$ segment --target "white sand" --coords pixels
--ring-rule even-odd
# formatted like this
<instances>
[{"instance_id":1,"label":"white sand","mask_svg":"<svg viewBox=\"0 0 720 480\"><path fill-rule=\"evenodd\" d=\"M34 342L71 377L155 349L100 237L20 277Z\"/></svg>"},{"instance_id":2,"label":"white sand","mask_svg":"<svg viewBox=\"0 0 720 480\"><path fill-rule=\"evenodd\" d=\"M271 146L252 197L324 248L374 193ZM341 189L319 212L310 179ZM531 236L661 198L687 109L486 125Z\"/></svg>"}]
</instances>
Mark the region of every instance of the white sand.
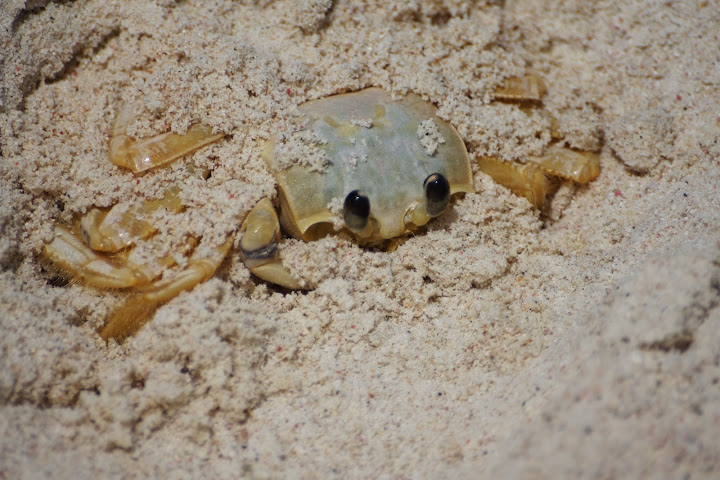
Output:
<instances>
[{"instance_id":1,"label":"white sand","mask_svg":"<svg viewBox=\"0 0 720 480\"><path fill-rule=\"evenodd\" d=\"M205 1L85 1L63 2L4 0L0 4L0 315L0 478L85 478L139 476L171 478L717 478L720 473L720 122L719 2L496 2L384 0L375 2L316 0ZM173 182L182 186L186 212L162 219L157 236L137 248L140 255L173 254L188 234L212 244L232 233L258 198L275 193L273 181L259 156L266 139L297 126L297 105L307 100L370 86L425 95L462 134L472 157L495 154L509 160L540 152L550 139L548 117L508 104L490 103L492 90L505 78L528 70L542 73L550 87L544 102L571 147L601 150L601 176L586 188L562 187L545 222L529 204L476 172L476 191L393 252L369 251L336 237L309 244L289 240L283 253L292 268L320 284L310 293L284 293L255 282L234 252L214 278L163 306L149 325L122 345L102 343L96 331L125 295L61 282L38 258L56 220L67 222L92 207L157 197ZM202 122L228 134L225 139L167 168L136 177L108 162L107 144L114 115L123 102L137 102L137 119L129 134L141 137ZM210 179L184 178L188 164L212 167Z\"/></svg>"}]
</instances>

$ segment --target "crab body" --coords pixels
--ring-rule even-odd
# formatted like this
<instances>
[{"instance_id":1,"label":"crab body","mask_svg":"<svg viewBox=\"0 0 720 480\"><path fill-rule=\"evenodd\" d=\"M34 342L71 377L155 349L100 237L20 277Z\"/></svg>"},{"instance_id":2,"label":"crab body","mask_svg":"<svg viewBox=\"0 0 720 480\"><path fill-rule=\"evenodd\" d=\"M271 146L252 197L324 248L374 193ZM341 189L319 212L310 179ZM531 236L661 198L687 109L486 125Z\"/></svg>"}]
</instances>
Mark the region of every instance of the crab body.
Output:
<instances>
[{"instance_id":1,"label":"crab body","mask_svg":"<svg viewBox=\"0 0 720 480\"><path fill-rule=\"evenodd\" d=\"M474 191L468 150L454 127L437 116L435 107L412 93L396 100L380 88L373 88L307 102L298 109L309 121L302 132L305 152L318 162L293 161L298 157L284 147L282 139L270 140L262 156L278 182L279 218L271 198L263 198L248 214L241 226L240 249L249 270L262 279L291 289L308 288L303 280L295 278L283 264L277 247L281 239L280 224L288 235L308 242L344 228L361 244L377 246L413 231L444 212L453 194ZM188 239L186 266L166 279L162 264L145 265L128 262L120 266L111 252L132 247L132 236L153 236L154 230L145 217L160 208L178 212L181 207L176 192L172 188L162 200L119 215L98 209L91 210L71 228L57 225L55 239L45 247L44 256L72 277L101 288L132 288L139 294L114 313L100 333L103 338L123 339L141 327L161 304L212 276L229 250L233 240L229 238L222 244L199 248L203 238ZM479 168L539 207L550 189L546 173L585 183L598 175L597 157L585 152L575 152L553 144L546 155L531 159L523 165L513 166L492 158L480 158ZM133 108L126 106L117 115L110 144L110 161L136 173L163 164L223 137L207 126L193 125L186 135L164 134L136 141L126 135ZM513 81L497 97L538 101L544 87L535 76L521 82Z\"/></svg>"},{"instance_id":2,"label":"crab body","mask_svg":"<svg viewBox=\"0 0 720 480\"><path fill-rule=\"evenodd\" d=\"M282 170L278 169L271 147L267 151L266 159L278 182L281 205L281 224L290 235L306 240L314 240L325 233L337 214L331 207L345 200L351 192L359 189L367 198L371 207L367 227L354 232L358 243L368 244L398 237L426 223L433 215L428 212L424 181L433 174L440 174L449 182L450 194L472 191L472 175L465 145L453 126L437 117L433 106L414 94L395 100L381 88L369 88L361 91L308 102L300 106L300 111L309 118L308 128L317 140L317 147L326 158L325 168L319 172L301 164Z\"/></svg>"}]
</instances>

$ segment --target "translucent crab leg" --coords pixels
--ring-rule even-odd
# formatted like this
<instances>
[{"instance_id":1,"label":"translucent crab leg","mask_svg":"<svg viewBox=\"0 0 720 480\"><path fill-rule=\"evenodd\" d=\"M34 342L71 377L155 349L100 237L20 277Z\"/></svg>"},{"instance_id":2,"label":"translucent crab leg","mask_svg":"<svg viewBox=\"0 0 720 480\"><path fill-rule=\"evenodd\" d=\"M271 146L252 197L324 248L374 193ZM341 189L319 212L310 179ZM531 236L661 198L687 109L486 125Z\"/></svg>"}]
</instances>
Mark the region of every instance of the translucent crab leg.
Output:
<instances>
[{"instance_id":1,"label":"translucent crab leg","mask_svg":"<svg viewBox=\"0 0 720 480\"><path fill-rule=\"evenodd\" d=\"M506 78L500 86L495 89L494 94L496 99L508 101L540 101L542 97L546 92L546 88L544 83L540 77L534 74L529 73L521 77L512 77Z\"/></svg>"},{"instance_id":2,"label":"translucent crab leg","mask_svg":"<svg viewBox=\"0 0 720 480\"><path fill-rule=\"evenodd\" d=\"M151 276L144 274L142 269L134 268L130 266L115 266L105 258L88 247L69 230L62 226L56 225L54 230L55 236L53 240L44 247L44 256L59 268L73 277L100 288L124 288L143 285L152 280Z\"/></svg>"},{"instance_id":3,"label":"translucent crab leg","mask_svg":"<svg viewBox=\"0 0 720 480\"><path fill-rule=\"evenodd\" d=\"M110 159L115 164L129 169L136 173L165 164L217 140L223 137L222 133L212 135L212 127L204 125L195 125L190 127L185 135L169 133L161 134L156 136L137 140L130 138L127 134L127 128L134 115L134 109L132 104L126 104L120 110L115 121L110 142Z\"/></svg>"},{"instance_id":4,"label":"translucent crab leg","mask_svg":"<svg viewBox=\"0 0 720 480\"><path fill-rule=\"evenodd\" d=\"M479 169L489 175L498 183L510 189L514 194L527 198L536 208L543 208L546 196L554 190L554 184L548 177L548 174L573 181L580 184L584 184L596 179L600 171L598 154L591 152L579 152L556 145L550 145L541 156L529 157L527 163L521 164L506 162L494 157L481 157L478 161Z\"/></svg>"},{"instance_id":5,"label":"translucent crab leg","mask_svg":"<svg viewBox=\"0 0 720 480\"><path fill-rule=\"evenodd\" d=\"M91 209L80 221L82 235L89 247L96 251L111 252L116 252L133 244L139 239L146 238L153 234L156 230L152 223L152 215L160 209L164 209L172 213L179 213L183 208L179 196L179 187L172 187L165 191L163 198L156 200L146 200L138 206L128 208L127 204L117 204L109 210L103 209Z\"/></svg>"},{"instance_id":6,"label":"translucent crab leg","mask_svg":"<svg viewBox=\"0 0 720 480\"><path fill-rule=\"evenodd\" d=\"M186 268L169 278L156 281L149 285L138 295L131 299L112 314L101 331L100 336L105 340L112 338L119 341L135 333L150 320L157 309L164 303L179 295L183 291L192 289L198 284L207 280L213 275L224 259L232 244L232 239L229 239L221 246L204 251L201 257L197 249L190 259Z\"/></svg>"},{"instance_id":7,"label":"translucent crab leg","mask_svg":"<svg viewBox=\"0 0 720 480\"><path fill-rule=\"evenodd\" d=\"M554 144L545 149L542 155L528 158L525 164L517 164L503 161L493 157L483 157L478 160L479 169L489 175L497 182L513 191L516 195L526 197L536 208L542 208L546 198L556 187L548 175L564 178L582 184L588 183L596 178L600 173L599 160L597 153L576 151ZM507 78L493 93L498 100L539 102L547 91L541 77L531 73L524 76ZM552 128L556 130L554 119L551 119Z\"/></svg>"},{"instance_id":8,"label":"translucent crab leg","mask_svg":"<svg viewBox=\"0 0 720 480\"><path fill-rule=\"evenodd\" d=\"M542 169L551 174L581 184L585 184L597 178L600 172L599 155L593 152L580 152L559 146L555 144L548 147L540 157L529 157L529 160L539 165Z\"/></svg>"},{"instance_id":9,"label":"translucent crab leg","mask_svg":"<svg viewBox=\"0 0 720 480\"><path fill-rule=\"evenodd\" d=\"M537 208L540 209L544 205L546 196L553 191L553 184L544 171L540 166L534 163L516 164L509 162L505 162L495 157L481 157L478 161L478 165L481 171L491 176L493 180L509 189L518 196L524 197Z\"/></svg>"}]
</instances>

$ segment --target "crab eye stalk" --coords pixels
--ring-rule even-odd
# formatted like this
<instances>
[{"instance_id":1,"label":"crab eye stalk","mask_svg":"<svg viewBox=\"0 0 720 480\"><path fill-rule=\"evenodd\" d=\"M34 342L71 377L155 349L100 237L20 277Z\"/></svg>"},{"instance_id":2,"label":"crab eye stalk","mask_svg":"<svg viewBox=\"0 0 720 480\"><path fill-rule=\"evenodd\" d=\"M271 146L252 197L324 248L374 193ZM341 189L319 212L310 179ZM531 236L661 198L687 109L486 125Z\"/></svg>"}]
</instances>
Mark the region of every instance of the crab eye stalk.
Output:
<instances>
[{"instance_id":1,"label":"crab eye stalk","mask_svg":"<svg viewBox=\"0 0 720 480\"><path fill-rule=\"evenodd\" d=\"M345 200L343 209L344 217L344 222L349 229L354 232L359 232L363 230L368 223L370 212L370 202L366 194L358 190L354 190L348 194Z\"/></svg>"},{"instance_id":2,"label":"crab eye stalk","mask_svg":"<svg viewBox=\"0 0 720 480\"><path fill-rule=\"evenodd\" d=\"M450 185L447 179L440 173L433 173L426 178L423 185L425 192L427 209L427 213L431 216L438 216L444 211L448 204L450 199Z\"/></svg>"}]
</instances>

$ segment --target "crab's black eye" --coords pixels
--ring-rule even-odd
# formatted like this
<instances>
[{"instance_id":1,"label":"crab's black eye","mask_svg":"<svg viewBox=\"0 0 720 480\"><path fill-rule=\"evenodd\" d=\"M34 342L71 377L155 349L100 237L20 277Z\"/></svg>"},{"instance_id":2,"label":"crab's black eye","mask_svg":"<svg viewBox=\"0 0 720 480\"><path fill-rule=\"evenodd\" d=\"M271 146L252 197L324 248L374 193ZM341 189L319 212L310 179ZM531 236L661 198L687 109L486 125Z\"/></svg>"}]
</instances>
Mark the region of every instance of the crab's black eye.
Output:
<instances>
[{"instance_id":1,"label":"crab's black eye","mask_svg":"<svg viewBox=\"0 0 720 480\"><path fill-rule=\"evenodd\" d=\"M358 190L354 190L348 194L345 200L343 209L344 215L344 222L349 229L355 232L359 232L364 229L368 222L370 213L370 202L367 196L362 192Z\"/></svg>"},{"instance_id":2,"label":"crab's black eye","mask_svg":"<svg viewBox=\"0 0 720 480\"><path fill-rule=\"evenodd\" d=\"M448 204L450 199L450 185L447 179L440 173L433 173L426 178L423 185L425 192L427 209L427 213L432 217L439 215L444 211Z\"/></svg>"}]
</instances>

